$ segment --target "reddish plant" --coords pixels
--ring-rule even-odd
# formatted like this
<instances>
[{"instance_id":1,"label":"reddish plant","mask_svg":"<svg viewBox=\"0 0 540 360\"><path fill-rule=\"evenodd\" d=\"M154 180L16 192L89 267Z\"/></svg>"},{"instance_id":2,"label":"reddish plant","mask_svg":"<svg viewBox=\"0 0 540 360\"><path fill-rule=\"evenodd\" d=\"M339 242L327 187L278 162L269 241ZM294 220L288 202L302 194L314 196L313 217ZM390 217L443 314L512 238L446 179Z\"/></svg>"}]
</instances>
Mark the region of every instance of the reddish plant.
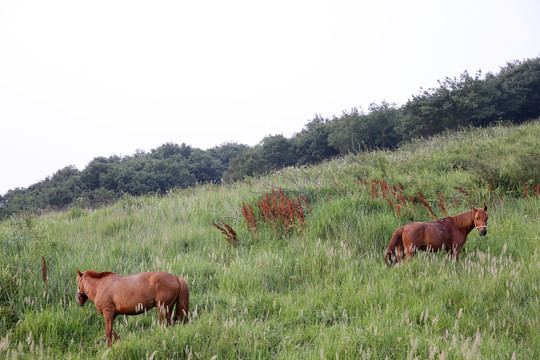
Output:
<instances>
[{"instance_id":1,"label":"reddish plant","mask_svg":"<svg viewBox=\"0 0 540 360\"><path fill-rule=\"evenodd\" d=\"M540 196L540 184L532 184L531 187L531 196L538 197ZM529 195L528 186L525 184L523 184L523 187L524 193L527 199L530 199Z\"/></svg>"},{"instance_id":2,"label":"reddish plant","mask_svg":"<svg viewBox=\"0 0 540 360\"><path fill-rule=\"evenodd\" d=\"M378 197L377 193L377 189L375 185L375 184L379 182L375 181L377 180L371 179L371 183L370 186L371 192L373 199L376 199Z\"/></svg>"},{"instance_id":3,"label":"reddish plant","mask_svg":"<svg viewBox=\"0 0 540 360\"><path fill-rule=\"evenodd\" d=\"M385 180L383 178L382 182L379 182L379 184L382 188L383 197L385 197L385 195L389 193L389 189L387 184Z\"/></svg>"},{"instance_id":4,"label":"reddish plant","mask_svg":"<svg viewBox=\"0 0 540 360\"><path fill-rule=\"evenodd\" d=\"M447 212L444 205L441 201L438 202L440 209L441 207L441 212L442 210L443 214L446 218L447 215L448 217Z\"/></svg>"},{"instance_id":5,"label":"reddish plant","mask_svg":"<svg viewBox=\"0 0 540 360\"><path fill-rule=\"evenodd\" d=\"M527 189L527 185L525 184L523 184L523 190L525 195L528 200L529 198Z\"/></svg>"},{"instance_id":6,"label":"reddish plant","mask_svg":"<svg viewBox=\"0 0 540 360\"><path fill-rule=\"evenodd\" d=\"M263 222L268 223L277 234L283 234L288 232L295 227L300 231L303 227L305 223L305 216L303 203L311 214L311 210L306 199L302 197L297 198L296 201L287 197L281 188L277 191L273 188L271 193L265 193L257 203L258 215L255 215L251 206L243 204L242 212L246 221L248 228L256 234L257 230L258 222Z\"/></svg>"},{"instance_id":7,"label":"reddish plant","mask_svg":"<svg viewBox=\"0 0 540 360\"><path fill-rule=\"evenodd\" d=\"M444 196L441 191L438 191L439 196L441 199L441 201L439 201L439 206L445 217L449 215L447 215L446 206L446 200Z\"/></svg>"},{"instance_id":8,"label":"reddish plant","mask_svg":"<svg viewBox=\"0 0 540 360\"><path fill-rule=\"evenodd\" d=\"M239 246L238 245L238 240L236 232L233 230L231 226L222 221L223 227L215 223L211 224L214 226L219 229L224 236L225 236L227 242L235 247Z\"/></svg>"},{"instance_id":9,"label":"reddish plant","mask_svg":"<svg viewBox=\"0 0 540 360\"><path fill-rule=\"evenodd\" d=\"M419 192L417 197L404 194L405 188L401 182L396 185L389 184L385 179L381 180L371 179L369 182L363 178L356 182L360 186L365 185L367 193L371 196L372 199L378 199L381 204L386 201L391 209L399 216L408 210L414 213L414 206L415 202L421 203L429 212L432 218L436 220L439 218L434 212L421 192ZM440 199L438 204L444 216L448 216L447 207L448 207L446 198L441 191L436 191ZM458 187L455 188L467 196L471 196L466 191ZM453 201L456 207L458 207L456 199L452 198Z\"/></svg>"},{"instance_id":10,"label":"reddish plant","mask_svg":"<svg viewBox=\"0 0 540 360\"><path fill-rule=\"evenodd\" d=\"M446 205L446 200L444 196L441 191L438 191L438 194L444 204Z\"/></svg>"},{"instance_id":11,"label":"reddish plant","mask_svg":"<svg viewBox=\"0 0 540 360\"><path fill-rule=\"evenodd\" d=\"M394 206L391 200L389 199L385 196L384 198L387 202L392 210L394 210Z\"/></svg>"},{"instance_id":12,"label":"reddish plant","mask_svg":"<svg viewBox=\"0 0 540 360\"><path fill-rule=\"evenodd\" d=\"M418 192L419 196L417 197L421 204L425 206L434 220L438 220L438 218L429 205L426 200L424 196L421 192Z\"/></svg>"},{"instance_id":13,"label":"reddish plant","mask_svg":"<svg viewBox=\"0 0 540 360\"><path fill-rule=\"evenodd\" d=\"M459 187L453 187L468 197L470 197L469 193L466 192L466 191Z\"/></svg>"},{"instance_id":14,"label":"reddish plant","mask_svg":"<svg viewBox=\"0 0 540 360\"><path fill-rule=\"evenodd\" d=\"M42 276L44 283L47 283L48 279L47 278L47 268L45 259L43 255L41 256L42 260Z\"/></svg>"},{"instance_id":15,"label":"reddish plant","mask_svg":"<svg viewBox=\"0 0 540 360\"><path fill-rule=\"evenodd\" d=\"M391 185L387 183L385 179L380 181L376 179L370 179L369 182L362 178L358 183L360 185L364 184L367 192L371 197L373 199L379 199L379 201L382 205L384 199L391 209L399 216L403 210L407 209L407 199L399 189L405 190L402 184L396 185ZM414 203L414 197L409 197L411 203Z\"/></svg>"},{"instance_id":16,"label":"reddish plant","mask_svg":"<svg viewBox=\"0 0 540 360\"><path fill-rule=\"evenodd\" d=\"M299 198L303 201L310 214L312 213L312 211L307 201L304 197ZM299 205L300 207L300 204Z\"/></svg>"},{"instance_id":17,"label":"reddish plant","mask_svg":"<svg viewBox=\"0 0 540 360\"><path fill-rule=\"evenodd\" d=\"M491 182L489 182L490 190L493 197L493 200L494 204L497 204L497 200L494 190L494 188Z\"/></svg>"},{"instance_id":18,"label":"reddish plant","mask_svg":"<svg viewBox=\"0 0 540 360\"><path fill-rule=\"evenodd\" d=\"M242 213L246 221L248 229L252 231L256 236L257 234L257 221L253 212L253 208L249 203L246 207L246 205L243 200L242 205Z\"/></svg>"},{"instance_id":19,"label":"reddish plant","mask_svg":"<svg viewBox=\"0 0 540 360\"><path fill-rule=\"evenodd\" d=\"M397 196L399 203L403 205L404 206L406 206L406 203L407 199L403 196L401 192L399 192L399 194Z\"/></svg>"}]
</instances>

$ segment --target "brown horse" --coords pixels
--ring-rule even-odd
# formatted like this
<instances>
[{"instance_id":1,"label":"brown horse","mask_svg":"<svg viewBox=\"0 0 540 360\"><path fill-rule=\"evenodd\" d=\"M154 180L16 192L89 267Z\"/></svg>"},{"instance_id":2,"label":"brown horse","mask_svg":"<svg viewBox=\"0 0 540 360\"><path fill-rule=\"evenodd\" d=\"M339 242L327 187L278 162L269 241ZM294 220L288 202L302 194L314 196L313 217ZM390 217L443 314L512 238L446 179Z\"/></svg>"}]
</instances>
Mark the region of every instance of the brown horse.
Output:
<instances>
[{"instance_id":1,"label":"brown horse","mask_svg":"<svg viewBox=\"0 0 540 360\"><path fill-rule=\"evenodd\" d=\"M464 244L469 233L476 227L479 231L479 235L483 236L487 234L487 225L488 217L487 206L482 209L477 209L473 207L473 210L449 217L433 222L416 222L410 223L397 229L393 235L386 253L385 262L390 265L401 260L404 249L406 254L406 259L411 259L418 249L427 251L436 252L444 249L458 261L461 249Z\"/></svg>"},{"instance_id":2,"label":"brown horse","mask_svg":"<svg viewBox=\"0 0 540 360\"><path fill-rule=\"evenodd\" d=\"M93 301L99 313L103 315L105 321L107 346L111 346L111 334L118 340L118 335L113 330L113 322L117 315L137 315L157 306L159 313L159 321L162 325L162 317L164 313L169 326L177 320L187 323L189 311L189 292L186 282L174 275L164 272L151 272L129 275L120 275L110 272L85 271L82 273L77 269L77 297L79 305L83 306L88 299ZM176 309L173 316L173 307L176 303Z\"/></svg>"}]
</instances>

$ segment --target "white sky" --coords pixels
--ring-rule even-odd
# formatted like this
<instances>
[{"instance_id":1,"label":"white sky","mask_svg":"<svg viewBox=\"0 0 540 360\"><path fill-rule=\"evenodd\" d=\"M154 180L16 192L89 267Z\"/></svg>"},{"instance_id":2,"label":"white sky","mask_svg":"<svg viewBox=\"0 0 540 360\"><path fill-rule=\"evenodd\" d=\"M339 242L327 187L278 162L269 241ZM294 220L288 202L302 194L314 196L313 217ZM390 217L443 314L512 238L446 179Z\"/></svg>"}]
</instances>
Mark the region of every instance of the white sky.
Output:
<instances>
[{"instance_id":1,"label":"white sky","mask_svg":"<svg viewBox=\"0 0 540 360\"><path fill-rule=\"evenodd\" d=\"M509 61L540 57L540 0L397 0L349 1L285 0L260 1L250 0L148 1L0 0L0 195L15 187L28 187L68 165L74 165L81 170L96 156L133 155L137 149L148 151L168 142L182 143L204 150L231 141L253 146L268 135L283 134L289 138L317 114L327 117L384 100L401 105L423 88L436 87L438 79L478 70L496 72Z\"/></svg>"}]
</instances>

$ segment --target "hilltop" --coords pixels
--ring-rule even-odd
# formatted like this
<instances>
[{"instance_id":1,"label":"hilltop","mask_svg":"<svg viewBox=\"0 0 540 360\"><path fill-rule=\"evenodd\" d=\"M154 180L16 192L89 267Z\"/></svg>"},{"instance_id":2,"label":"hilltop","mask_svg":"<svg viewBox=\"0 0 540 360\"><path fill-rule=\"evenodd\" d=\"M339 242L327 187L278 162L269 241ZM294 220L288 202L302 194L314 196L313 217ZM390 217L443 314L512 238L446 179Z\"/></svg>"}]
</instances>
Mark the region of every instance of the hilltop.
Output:
<instances>
[{"instance_id":1,"label":"hilltop","mask_svg":"<svg viewBox=\"0 0 540 360\"><path fill-rule=\"evenodd\" d=\"M540 219L540 120L517 126L496 125L484 128L469 128L407 143L399 149L360 152L310 166L297 166L227 184L206 184L156 195L124 195L115 204L96 209L74 208L37 217L14 216L0 223L0 355L9 358L128 358L351 358L381 359L390 358L505 358L533 359L540 351L540 306L538 298L540 279L539 237ZM91 303L80 309L75 301L77 270L107 270L123 274L162 269L185 278L191 291L191 324L160 329L156 313L116 319L115 330L121 338L109 351L105 346L104 322ZM440 254L420 254L411 261L391 268L385 267L383 253L395 228L411 221L425 221L463 212L486 204L490 215L488 236L482 238L472 231L457 263ZM289 220L266 217L264 209L272 205L272 196L294 201ZM213 225L230 226L236 234L223 234Z\"/></svg>"}]
</instances>

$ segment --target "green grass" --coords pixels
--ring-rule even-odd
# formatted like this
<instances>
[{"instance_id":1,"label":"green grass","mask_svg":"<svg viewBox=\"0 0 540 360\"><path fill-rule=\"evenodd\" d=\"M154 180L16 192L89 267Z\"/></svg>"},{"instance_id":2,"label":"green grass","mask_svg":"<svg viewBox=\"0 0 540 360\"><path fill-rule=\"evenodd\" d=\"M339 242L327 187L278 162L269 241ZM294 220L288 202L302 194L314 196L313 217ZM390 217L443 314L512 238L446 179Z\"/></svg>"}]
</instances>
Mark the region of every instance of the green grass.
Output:
<instances>
[{"instance_id":1,"label":"green grass","mask_svg":"<svg viewBox=\"0 0 540 360\"><path fill-rule=\"evenodd\" d=\"M365 359L533 359L540 351L540 260L539 256L540 200L531 195L526 199L521 185L539 184L540 122L520 126L471 129L411 143L396 151L364 153L306 168L290 168L261 178L228 185L206 185L174 192L162 197L125 197L112 206L97 210L74 209L33 219L15 217L0 224L0 358L15 359L147 359L196 358ZM161 269L186 278L191 293L191 323L168 328L159 326L155 309L144 315L116 318L115 329L121 339L110 349L106 348L104 322L90 301L82 309L76 303L76 269L108 270L123 274ZM383 255L394 229L410 221L430 221L430 215L421 204L412 205L398 217L384 200L372 198L367 188L358 182L362 179L385 179L390 185L402 183L408 196L422 192L437 215L441 217L438 190L446 197L448 214L453 215L487 203L490 216L488 237L481 237L473 230L457 263L442 254L419 253L413 260L388 269L384 264ZM269 227L261 227L257 238L247 228L241 212L242 200L254 204L271 186L283 188L290 197L305 196L312 209L305 227L288 235L278 235ZM238 232L239 247L231 247L212 223L224 221ZM43 280L41 255L46 259L47 284ZM467 190L469 197L455 188Z\"/></svg>"}]
</instances>

